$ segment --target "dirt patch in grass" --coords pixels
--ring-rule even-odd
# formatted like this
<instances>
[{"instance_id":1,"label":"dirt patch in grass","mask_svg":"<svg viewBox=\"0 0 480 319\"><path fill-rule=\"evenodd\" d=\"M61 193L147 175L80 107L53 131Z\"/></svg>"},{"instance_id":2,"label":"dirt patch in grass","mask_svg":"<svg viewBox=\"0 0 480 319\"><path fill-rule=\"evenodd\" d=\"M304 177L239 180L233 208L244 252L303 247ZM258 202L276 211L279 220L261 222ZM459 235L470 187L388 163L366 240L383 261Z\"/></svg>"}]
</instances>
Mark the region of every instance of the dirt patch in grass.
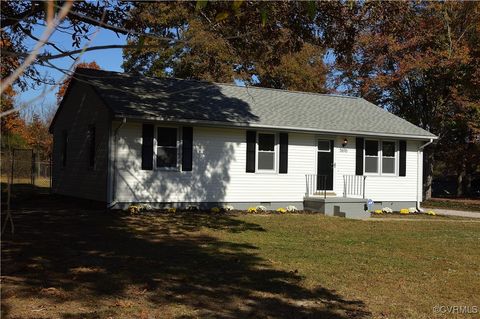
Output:
<instances>
[{"instance_id":1,"label":"dirt patch in grass","mask_svg":"<svg viewBox=\"0 0 480 319\"><path fill-rule=\"evenodd\" d=\"M422 207L449 209L456 210L471 211L480 213L480 199L472 199L460 198L456 199L438 198L433 198L429 200L422 202Z\"/></svg>"}]
</instances>

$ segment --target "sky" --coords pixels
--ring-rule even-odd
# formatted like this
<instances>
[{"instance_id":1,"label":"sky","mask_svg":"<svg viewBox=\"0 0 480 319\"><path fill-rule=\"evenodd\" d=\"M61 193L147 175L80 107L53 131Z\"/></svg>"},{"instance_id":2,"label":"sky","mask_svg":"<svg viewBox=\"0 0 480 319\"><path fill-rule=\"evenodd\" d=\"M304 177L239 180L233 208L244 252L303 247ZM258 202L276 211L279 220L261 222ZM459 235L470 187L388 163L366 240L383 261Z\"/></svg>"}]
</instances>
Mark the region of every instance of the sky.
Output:
<instances>
[{"instance_id":1,"label":"sky","mask_svg":"<svg viewBox=\"0 0 480 319\"><path fill-rule=\"evenodd\" d=\"M121 66L123 61L122 53L122 49L107 49L103 50L86 52L81 56L79 62L90 62L95 61L102 69L114 71L123 71ZM99 29L99 31L93 39L89 46L105 45L110 44L125 44L126 40L125 36L120 34L118 35L111 31L103 29ZM59 88L56 88L45 95L45 97L28 105L25 112L31 113L33 111L38 113L42 113L42 108L49 108L56 107L57 102L55 95ZM21 104L25 103L42 94L45 89L51 89L50 85L41 84L34 89L30 88L23 92L19 92L17 96L17 103ZM71 36L57 30L50 38L50 42L52 42L60 48L66 50L73 50ZM39 66L38 69L42 76L47 75L58 81L64 77L63 73L49 67L43 67ZM70 57L61 58L52 61L57 67L69 69L73 62ZM33 30L34 35L39 37L43 31L43 27L38 27ZM46 45L45 48L53 54L59 53L54 49ZM27 43L27 47L32 48L35 44L33 40ZM96 30L92 28L92 33Z\"/></svg>"}]
</instances>

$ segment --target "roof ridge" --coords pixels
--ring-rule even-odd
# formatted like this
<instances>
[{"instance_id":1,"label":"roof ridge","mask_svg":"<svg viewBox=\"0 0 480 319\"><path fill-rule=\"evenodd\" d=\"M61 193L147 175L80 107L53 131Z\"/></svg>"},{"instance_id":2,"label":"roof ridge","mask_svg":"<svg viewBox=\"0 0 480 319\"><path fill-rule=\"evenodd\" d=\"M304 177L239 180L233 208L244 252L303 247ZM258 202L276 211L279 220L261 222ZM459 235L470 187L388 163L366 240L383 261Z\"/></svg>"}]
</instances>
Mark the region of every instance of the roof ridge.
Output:
<instances>
[{"instance_id":1,"label":"roof ridge","mask_svg":"<svg viewBox=\"0 0 480 319\"><path fill-rule=\"evenodd\" d=\"M234 83L227 83L211 81L195 79L186 79L174 77L158 77L139 74L139 75L134 74L125 72L112 71L108 70L101 70L86 68L77 68L77 69L87 70L95 72L116 73L114 74L125 75L135 77L143 77L158 80L166 79L167 80L185 81L192 82L196 82L200 83L221 85L234 87L237 88L253 89L266 90L270 90L283 92L290 93L312 95L316 95L328 97L345 98L358 99L362 99L361 97L351 96L350 95L332 94L313 92L309 92L294 90L282 89L266 87L246 85L244 86L237 85Z\"/></svg>"}]
</instances>

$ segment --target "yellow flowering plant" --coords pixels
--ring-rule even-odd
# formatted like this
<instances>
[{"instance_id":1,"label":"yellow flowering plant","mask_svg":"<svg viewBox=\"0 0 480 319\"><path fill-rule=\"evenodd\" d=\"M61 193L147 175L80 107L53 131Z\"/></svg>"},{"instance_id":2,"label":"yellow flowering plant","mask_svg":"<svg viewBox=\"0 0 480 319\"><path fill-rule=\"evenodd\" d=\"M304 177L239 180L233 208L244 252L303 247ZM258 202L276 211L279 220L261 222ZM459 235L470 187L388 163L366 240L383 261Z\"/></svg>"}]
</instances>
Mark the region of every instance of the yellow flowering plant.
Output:
<instances>
[{"instance_id":1,"label":"yellow flowering plant","mask_svg":"<svg viewBox=\"0 0 480 319\"><path fill-rule=\"evenodd\" d=\"M172 207L173 208L168 208L167 211L169 213L176 213L176 208Z\"/></svg>"},{"instance_id":2,"label":"yellow flowering plant","mask_svg":"<svg viewBox=\"0 0 480 319\"><path fill-rule=\"evenodd\" d=\"M255 213L256 211L256 207L251 207L247 209L247 212L250 213Z\"/></svg>"},{"instance_id":3,"label":"yellow flowering plant","mask_svg":"<svg viewBox=\"0 0 480 319\"><path fill-rule=\"evenodd\" d=\"M383 211L380 209L378 209L374 211L374 214L383 214Z\"/></svg>"},{"instance_id":4,"label":"yellow flowering plant","mask_svg":"<svg viewBox=\"0 0 480 319\"><path fill-rule=\"evenodd\" d=\"M408 208L404 208L400 209L400 214L409 214L410 212Z\"/></svg>"},{"instance_id":5,"label":"yellow flowering plant","mask_svg":"<svg viewBox=\"0 0 480 319\"><path fill-rule=\"evenodd\" d=\"M426 212L426 214L431 216L435 216L436 214L434 211L430 210Z\"/></svg>"},{"instance_id":6,"label":"yellow flowering plant","mask_svg":"<svg viewBox=\"0 0 480 319\"><path fill-rule=\"evenodd\" d=\"M280 213L285 213L288 211L284 208L278 208L276 211Z\"/></svg>"},{"instance_id":7,"label":"yellow flowering plant","mask_svg":"<svg viewBox=\"0 0 480 319\"><path fill-rule=\"evenodd\" d=\"M214 207L209 210L213 213L220 213L221 209L218 207Z\"/></svg>"},{"instance_id":8,"label":"yellow flowering plant","mask_svg":"<svg viewBox=\"0 0 480 319\"><path fill-rule=\"evenodd\" d=\"M140 207L135 205L130 205L128 208L128 212L131 214L135 214L139 213L140 209Z\"/></svg>"}]
</instances>

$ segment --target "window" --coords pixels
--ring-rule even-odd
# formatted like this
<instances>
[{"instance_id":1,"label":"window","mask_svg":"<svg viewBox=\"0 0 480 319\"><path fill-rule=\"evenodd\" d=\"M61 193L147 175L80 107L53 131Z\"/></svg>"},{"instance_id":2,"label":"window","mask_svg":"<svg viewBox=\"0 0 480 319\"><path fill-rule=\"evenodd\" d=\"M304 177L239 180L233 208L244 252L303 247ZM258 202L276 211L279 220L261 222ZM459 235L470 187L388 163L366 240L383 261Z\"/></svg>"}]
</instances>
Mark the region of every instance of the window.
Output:
<instances>
[{"instance_id":1,"label":"window","mask_svg":"<svg viewBox=\"0 0 480 319\"><path fill-rule=\"evenodd\" d=\"M173 168L177 167L177 156L178 152L177 137L177 128L158 127L157 132L157 145L156 162L156 166L162 168Z\"/></svg>"},{"instance_id":2,"label":"window","mask_svg":"<svg viewBox=\"0 0 480 319\"><path fill-rule=\"evenodd\" d=\"M378 145L378 141L366 140L365 143L365 172L368 173L377 173L379 172L378 167L378 156L379 150Z\"/></svg>"},{"instance_id":3,"label":"window","mask_svg":"<svg viewBox=\"0 0 480 319\"><path fill-rule=\"evenodd\" d=\"M318 151L321 152L330 152L330 141L328 140L318 140Z\"/></svg>"},{"instance_id":4,"label":"window","mask_svg":"<svg viewBox=\"0 0 480 319\"><path fill-rule=\"evenodd\" d=\"M65 129L62 133L62 154L61 152L62 160L62 166L65 167L66 167L67 161L67 153L68 137L68 133Z\"/></svg>"},{"instance_id":5,"label":"window","mask_svg":"<svg viewBox=\"0 0 480 319\"><path fill-rule=\"evenodd\" d=\"M258 170L264 170L275 171L275 158L276 160L275 151L275 134L259 133L258 136L258 159L257 166Z\"/></svg>"},{"instance_id":6,"label":"window","mask_svg":"<svg viewBox=\"0 0 480 319\"><path fill-rule=\"evenodd\" d=\"M377 174L394 175L396 172L396 141L385 141L365 140L365 158L364 162L365 168L365 173Z\"/></svg>"},{"instance_id":7,"label":"window","mask_svg":"<svg viewBox=\"0 0 480 319\"><path fill-rule=\"evenodd\" d=\"M385 174L395 174L395 157L396 149L395 151L396 146L395 142L391 141L383 141L382 144L382 173Z\"/></svg>"},{"instance_id":8,"label":"window","mask_svg":"<svg viewBox=\"0 0 480 319\"><path fill-rule=\"evenodd\" d=\"M96 130L95 125L90 125L88 129L88 137L87 135L89 146L89 152L88 161L89 167L93 168L95 165L95 138Z\"/></svg>"}]
</instances>

